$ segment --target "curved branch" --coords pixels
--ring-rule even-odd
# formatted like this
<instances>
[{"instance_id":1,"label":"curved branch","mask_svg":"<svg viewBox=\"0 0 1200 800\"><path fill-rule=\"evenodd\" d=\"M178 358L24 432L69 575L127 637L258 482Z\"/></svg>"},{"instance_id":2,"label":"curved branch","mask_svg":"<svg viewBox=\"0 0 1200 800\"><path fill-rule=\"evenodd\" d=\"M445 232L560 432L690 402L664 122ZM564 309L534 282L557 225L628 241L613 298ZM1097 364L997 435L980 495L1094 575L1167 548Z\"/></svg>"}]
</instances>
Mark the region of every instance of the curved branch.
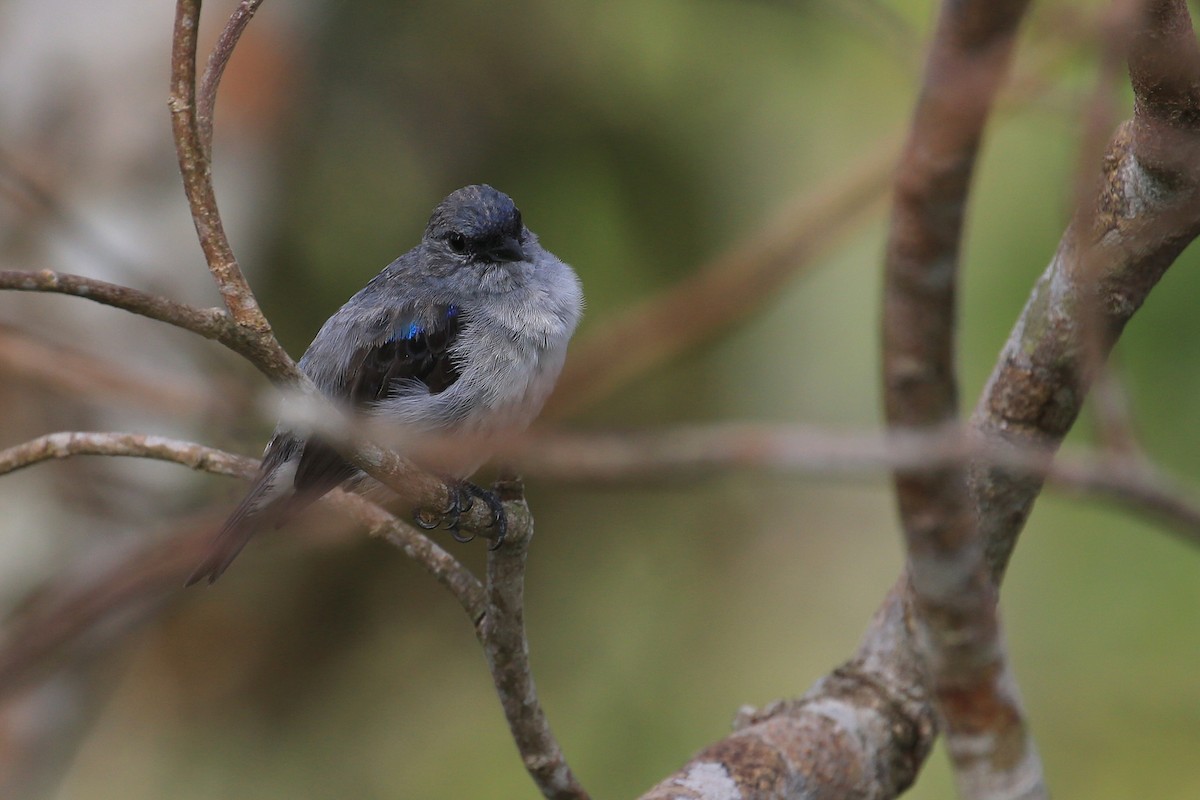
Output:
<instances>
[{"instance_id":1,"label":"curved branch","mask_svg":"<svg viewBox=\"0 0 1200 800\"><path fill-rule=\"evenodd\" d=\"M0 451L0 475L50 460L82 455L117 456L147 458L182 464L192 469L220 475L249 478L254 475L258 461L191 442L153 435L112 432L71 432L46 434L21 444Z\"/></svg>"},{"instance_id":2,"label":"curved branch","mask_svg":"<svg viewBox=\"0 0 1200 800\"><path fill-rule=\"evenodd\" d=\"M1118 128L1104 158L1101 183L1093 207L1081 208L1063 236L1055 256L1036 285L1002 352L973 414L971 425L985 435L1017 447L1058 448L1079 414L1093 378L1095 364L1108 356L1125 326L1178 255L1200 232L1200 98L1180 87L1200 85L1200 60L1186 5L1182 0L1151 0L1130 42L1130 68L1136 95L1134 118ZM987 543L989 567L997 578L1001 577L1042 485L1042 477L984 465L970 470L971 500Z\"/></svg>"},{"instance_id":3,"label":"curved branch","mask_svg":"<svg viewBox=\"0 0 1200 800\"><path fill-rule=\"evenodd\" d=\"M214 114L217 91L226 66L241 36L263 0L241 0L224 27L207 61L198 92L196 118L200 141L210 158L213 135Z\"/></svg>"},{"instance_id":4,"label":"curved branch","mask_svg":"<svg viewBox=\"0 0 1200 800\"><path fill-rule=\"evenodd\" d=\"M196 107L196 50L201 0L178 0L172 44L172 67L170 105L173 130L180 169L193 220L207 263L230 317L246 334L255 354L252 359L258 368L280 383L295 384L302 378L299 370L274 337L235 258L224 230L213 189L208 149L201 136Z\"/></svg>"},{"instance_id":5,"label":"curved branch","mask_svg":"<svg viewBox=\"0 0 1200 800\"><path fill-rule=\"evenodd\" d=\"M908 143L897 175L894 209L885 262L883 356L885 409L889 426L902 429L936 429L958 418L958 392L954 361L957 274L966 204L983 130L1006 72L1028 0L943 2ZM914 642L925 668L962 798L1047 798L1041 766L1007 661L997 611L997 590L986 565L983 545L968 500L964 465L897 470L894 480L907 546L909 583L916 634Z\"/></svg>"},{"instance_id":6,"label":"curved branch","mask_svg":"<svg viewBox=\"0 0 1200 800\"><path fill-rule=\"evenodd\" d=\"M79 275L43 270L35 272L12 270L0 270L0 290L30 291L65 294L83 298L178 327L208 339L217 341L247 358L257 354L243 333L223 310L215 308L199 308L129 287Z\"/></svg>"},{"instance_id":7,"label":"curved branch","mask_svg":"<svg viewBox=\"0 0 1200 800\"><path fill-rule=\"evenodd\" d=\"M1105 161L1097 226L1083 236L1074 222L1016 325L971 420L971 430L1020 449L1057 448L1076 417L1087 391L1080 297L1098 294L1104 311L1106 353L1167 268L1200 229L1200 131L1195 131L1198 104L1179 101L1187 92L1168 92L1161 99L1146 95L1145 86L1200 86L1188 13L1182 0L1152 0L1151 12L1136 35L1131 52L1133 71L1184 68L1189 79L1134 80L1139 100L1134 120L1118 130ZM783 704L751 719L751 725L706 750L645 797L767 799L780 796L777 786L788 787L791 797L895 797L910 784L936 733L927 698L914 691L921 683L890 676L913 660L914 647L904 604L905 574L881 607L857 657L814 686L800 702ZM970 468L968 488L995 582L999 584L1016 539L1043 484L1043 478L1018 470L984 466ZM876 691L848 698L831 678L848 676ZM1099 242L1092 269L1083 269L1079 242ZM1155 49L1165 47L1187 56L1169 61L1154 58ZM1146 114L1171 126L1159 139ZM742 748L747 739L757 746Z\"/></svg>"}]
</instances>

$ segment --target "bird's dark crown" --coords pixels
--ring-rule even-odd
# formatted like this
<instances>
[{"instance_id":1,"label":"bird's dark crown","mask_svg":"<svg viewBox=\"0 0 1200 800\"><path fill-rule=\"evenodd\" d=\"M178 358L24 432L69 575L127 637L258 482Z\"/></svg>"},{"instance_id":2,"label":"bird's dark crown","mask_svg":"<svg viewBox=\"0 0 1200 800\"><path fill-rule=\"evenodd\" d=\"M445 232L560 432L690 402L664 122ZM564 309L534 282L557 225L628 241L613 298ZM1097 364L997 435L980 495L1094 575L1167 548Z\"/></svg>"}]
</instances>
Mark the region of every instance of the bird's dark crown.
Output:
<instances>
[{"instance_id":1,"label":"bird's dark crown","mask_svg":"<svg viewBox=\"0 0 1200 800\"><path fill-rule=\"evenodd\" d=\"M520 211L507 195L485 184L462 187L449 195L434 209L425 232L426 240L446 240L462 236L473 250L507 239L522 240L523 226Z\"/></svg>"}]
</instances>

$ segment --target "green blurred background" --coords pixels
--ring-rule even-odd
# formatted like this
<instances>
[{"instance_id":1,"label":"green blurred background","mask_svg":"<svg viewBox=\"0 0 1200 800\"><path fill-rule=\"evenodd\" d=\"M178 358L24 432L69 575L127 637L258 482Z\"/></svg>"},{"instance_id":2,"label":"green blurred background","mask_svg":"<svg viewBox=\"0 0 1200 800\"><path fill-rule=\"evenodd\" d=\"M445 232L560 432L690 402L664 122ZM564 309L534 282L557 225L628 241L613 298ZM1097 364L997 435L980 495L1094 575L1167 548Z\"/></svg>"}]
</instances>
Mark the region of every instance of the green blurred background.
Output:
<instances>
[{"instance_id":1,"label":"green blurred background","mask_svg":"<svg viewBox=\"0 0 1200 800\"><path fill-rule=\"evenodd\" d=\"M433 204L457 185L487 181L513 196L545 245L577 268L589 299L579 341L601 330L627 306L687 277L709 258L750 237L790 199L849 174L905 130L935 9L930 2L766 2L630 0L607 2L309 2L299 16L267 1L229 70L217 121L217 167L257 139L268 160L250 227L231 217L234 240L282 342L298 356L323 319L381 267L416 241ZM471 628L447 593L388 546L351 535L338 547L289 548L287 530L253 546L213 589L177 594L165 612L101 660L104 698L49 791L59 798L517 798L537 796L514 750ZM843 481L736 475L694 483L598 488L532 479L527 489L538 523L528 577L528 626L537 681L548 715L577 774L595 797L634 797L726 731L737 707L798 694L849 655L901 564L900 539L885 477ZM1200 555L1150 523L1100 505L1048 496L1040 500L1011 566L1003 593L1004 620L1014 663L1053 791L1059 797L1196 799L1200 789ZM717 420L803 422L855 430L879 429L878 304L884 204L745 324L603 399L567 422L580 428L629 428ZM1035 8L1017 55L1017 72L1037 77L1039 91L1008 104L989 129L966 234L959 352L965 405L973 403L1031 287L1051 256L1072 204L1083 113L1095 84L1095 3L1044 3ZM1172 268L1117 348L1140 433L1151 455L1184 480L1200 480L1200 273L1194 247ZM242 415L196 434L240 452L257 453L271 426L247 390ZM218 479L194 478L180 508L225 510L238 489ZM954 796L943 755L935 752L910 796L930 800ZM263 381L229 357L209 352L213 371L257 390ZM448 545L478 566L483 547ZM1127 117L1129 92L1120 86L1113 99ZM1086 414L1072 439L1090 439ZM166 117L161 101L143 112ZM231 4L210 3L214 19Z\"/></svg>"}]
</instances>

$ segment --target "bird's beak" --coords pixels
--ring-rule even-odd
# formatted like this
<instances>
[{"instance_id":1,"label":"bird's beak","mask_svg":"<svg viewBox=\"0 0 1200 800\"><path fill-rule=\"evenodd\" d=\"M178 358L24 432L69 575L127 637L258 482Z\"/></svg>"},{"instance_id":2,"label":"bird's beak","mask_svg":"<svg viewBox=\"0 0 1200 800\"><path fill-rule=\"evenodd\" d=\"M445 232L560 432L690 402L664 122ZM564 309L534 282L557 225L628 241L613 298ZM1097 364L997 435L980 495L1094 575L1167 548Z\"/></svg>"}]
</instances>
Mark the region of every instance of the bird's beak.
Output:
<instances>
[{"instance_id":1,"label":"bird's beak","mask_svg":"<svg viewBox=\"0 0 1200 800\"><path fill-rule=\"evenodd\" d=\"M525 260L525 254L518 239L510 236L506 236L500 241L495 244L486 252L490 260L498 262L504 262L521 261Z\"/></svg>"}]
</instances>

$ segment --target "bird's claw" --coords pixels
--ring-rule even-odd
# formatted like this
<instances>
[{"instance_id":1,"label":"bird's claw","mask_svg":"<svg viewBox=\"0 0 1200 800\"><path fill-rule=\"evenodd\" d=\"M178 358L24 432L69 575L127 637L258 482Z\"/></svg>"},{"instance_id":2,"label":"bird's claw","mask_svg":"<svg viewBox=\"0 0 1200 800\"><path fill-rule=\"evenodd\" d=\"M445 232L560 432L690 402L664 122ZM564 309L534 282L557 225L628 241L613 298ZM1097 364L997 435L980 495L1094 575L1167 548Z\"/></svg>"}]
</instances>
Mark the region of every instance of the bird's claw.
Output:
<instances>
[{"instance_id":1,"label":"bird's claw","mask_svg":"<svg viewBox=\"0 0 1200 800\"><path fill-rule=\"evenodd\" d=\"M425 530L432 530L443 525L457 542L468 543L475 538L475 533L462 533L460 526L462 516L472 509L476 498L482 499L488 506L492 516L489 527L498 528L488 549L494 550L501 546L507 533L507 520L502 504L494 494L470 482L462 481L448 483L448 507L439 512L430 512L426 509L417 509L413 515L415 524Z\"/></svg>"}]
</instances>

